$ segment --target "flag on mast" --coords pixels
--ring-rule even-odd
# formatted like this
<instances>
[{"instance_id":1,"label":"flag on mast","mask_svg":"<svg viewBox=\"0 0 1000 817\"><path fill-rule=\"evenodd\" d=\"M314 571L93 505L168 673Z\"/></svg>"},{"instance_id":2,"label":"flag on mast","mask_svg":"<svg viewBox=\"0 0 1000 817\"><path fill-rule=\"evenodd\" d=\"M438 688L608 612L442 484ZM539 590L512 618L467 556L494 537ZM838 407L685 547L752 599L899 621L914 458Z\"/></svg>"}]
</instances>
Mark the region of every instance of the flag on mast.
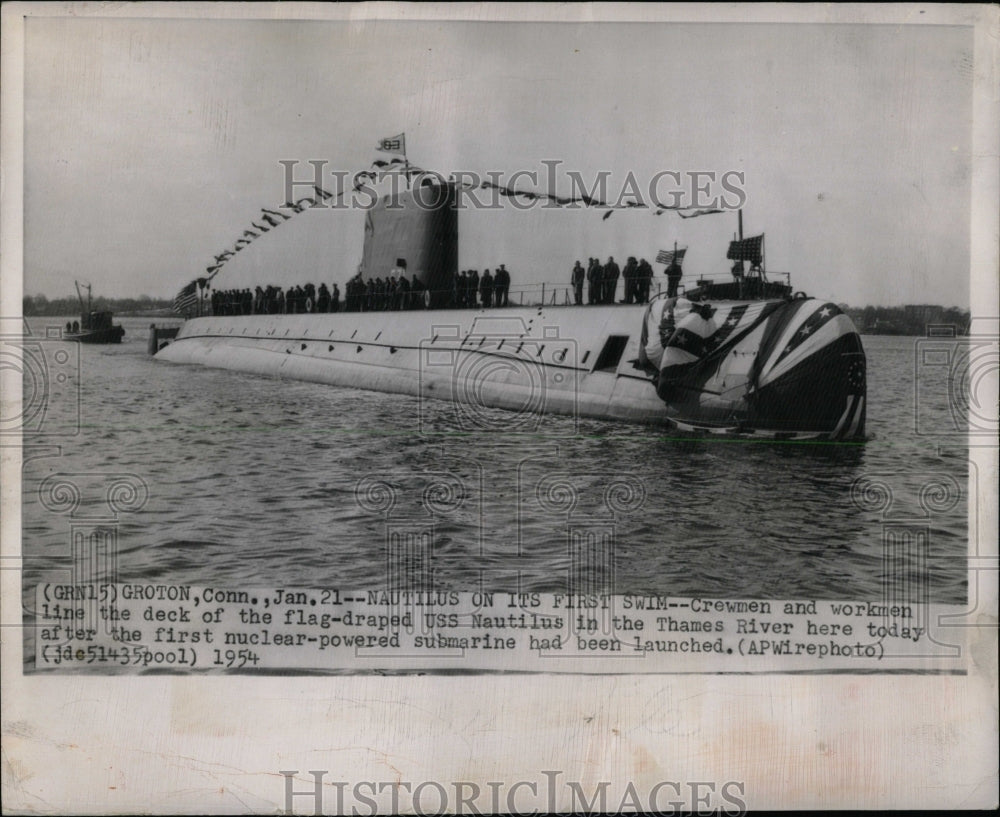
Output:
<instances>
[{"instance_id":1,"label":"flag on mast","mask_svg":"<svg viewBox=\"0 0 1000 817\"><path fill-rule=\"evenodd\" d=\"M678 264L682 264L687 249L686 247L675 251L661 250L657 253L656 262L665 265L669 265L676 260Z\"/></svg>"},{"instance_id":2,"label":"flag on mast","mask_svg":"<svg viewBox=\"0 0 1000 817\"><path fill-rule=\"evenodd\" d=\"M380 139L376 149L380 151L396 154L400 154L405 156L406 151L405 144L405 132L394 136Z\"/></svg>"},{"instance_id":3,"label":"flag on mast","mask_svg":"<svg viewBox=\"0 0 1000 817\"><path fill-rule=\"evenodd\" d=\"M763 259L763 251L764 233L757 236L731 241L729 247L727 254L727 260L744 261L749 261L755 265L761 264Z\"/></svg>"},{"instance_id":4,"label":"flag on mast","mask_svg":"<svg viewBox=\"0 0 1000 817\"><path fill-rule=\"evenodd\" d=\"M194 280L181 289L177 294L173 302L173 311L182 314L192 310L198 305L198 296L197 291L198 281Z\"/></svg>"}]
</instances>

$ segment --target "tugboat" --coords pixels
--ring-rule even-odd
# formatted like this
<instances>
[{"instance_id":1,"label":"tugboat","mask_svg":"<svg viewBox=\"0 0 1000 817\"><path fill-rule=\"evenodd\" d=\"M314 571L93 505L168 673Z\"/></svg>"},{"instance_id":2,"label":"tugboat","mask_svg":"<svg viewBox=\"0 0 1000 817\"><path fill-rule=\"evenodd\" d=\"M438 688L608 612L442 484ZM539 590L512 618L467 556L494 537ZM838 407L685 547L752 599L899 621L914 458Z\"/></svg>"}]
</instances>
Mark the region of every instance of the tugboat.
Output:
<instances>
[{"instance_id":1,"label":"tugboat","mask_svg":"<svg viewBox=\"0 0 1000 817\"><path fill-rule=\"evenodd\" d=\"M92 311L91 296L91 284L86 284L88 295L86 305L84 303L79 283L74 281L77 291L81 306L81 319L79 323L67 324L67 330L64 337L68 340L91 344L120 344L125 331L122 325L113 325L113 314L109 311Z\"/></svg>"},{"instance_id":2,"label":"tugboat","mask_svg":"<svg viewBox=\"0 0 1000 817\"><path fill-rule=\"evenodd\" d=\"M205 316L187 321L171 344L157 350L158 360L450 401L468 417L476 418L478 407L513 409L512 427L531 426L528 417L554 414L659 424L694 436L715 435L777 440L864 441L865 435L866 360L858 334L851 320L834 304L793 292L790 282L768 281L763 262L763 235L732 241L727 258L737 261L724 284L704 280L686 293L654 297L649 304L566 306L542 303L456 309L449 301L458 266L458 225L454 183L448 183L434 208L415 205L411 191L384 197L366 214L364 256L356 278L362 282L407 264L427 297L418 305L399 311L358 311L284 314L284 310Z\"/></svg>"}]
</instances>

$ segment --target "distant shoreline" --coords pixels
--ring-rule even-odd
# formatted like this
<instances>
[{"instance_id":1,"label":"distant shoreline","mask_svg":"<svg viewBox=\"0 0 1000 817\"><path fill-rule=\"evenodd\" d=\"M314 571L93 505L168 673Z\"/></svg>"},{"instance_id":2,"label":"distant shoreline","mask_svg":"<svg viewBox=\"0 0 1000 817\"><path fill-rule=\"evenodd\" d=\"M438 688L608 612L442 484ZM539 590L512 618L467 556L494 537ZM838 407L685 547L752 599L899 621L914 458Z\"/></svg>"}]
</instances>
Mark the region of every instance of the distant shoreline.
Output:
<instances>
[{"instance_id":1,"label":"distant shoreline","mask_svg":"<svg viewBox=\"0 0 1000 817\"><path fill-rule=\"evenodd\" d=\"M122 318L149 318L154 319L184 321L184 317L175 313L171 310L163 311L133 312L125 311L112 313L115 320ZM75 320L79 321L81 316L79 312L74 313L52 314L37 314L22 315L26 319L38 319L45 318L60 321L71 321Z\"/></svg>"}]
</instances>

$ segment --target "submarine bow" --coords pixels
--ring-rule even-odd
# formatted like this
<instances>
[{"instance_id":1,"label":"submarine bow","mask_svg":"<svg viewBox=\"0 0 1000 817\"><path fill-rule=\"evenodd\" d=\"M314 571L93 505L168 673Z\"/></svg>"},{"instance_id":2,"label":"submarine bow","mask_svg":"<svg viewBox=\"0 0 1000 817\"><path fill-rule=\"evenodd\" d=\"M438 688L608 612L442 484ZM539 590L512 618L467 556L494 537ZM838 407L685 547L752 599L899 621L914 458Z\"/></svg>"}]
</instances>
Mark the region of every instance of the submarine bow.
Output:
<instances>
[{"instance_id":1,"label":"submarine bow","mask_svg":"<svg viewBox=\"0 0 1000 817\"><path fill-rule=\"evenodd\" d=\"M683 298L657 299L646 309L640 359L651 370L658 395L666 404L672 419L682 427L752 432L759 429L777 433L819 435L834 440L864 439L866 412L866 357L854 323L835 304L814 298L751 302L693 302Z\"/></svg>"}]
</instances>

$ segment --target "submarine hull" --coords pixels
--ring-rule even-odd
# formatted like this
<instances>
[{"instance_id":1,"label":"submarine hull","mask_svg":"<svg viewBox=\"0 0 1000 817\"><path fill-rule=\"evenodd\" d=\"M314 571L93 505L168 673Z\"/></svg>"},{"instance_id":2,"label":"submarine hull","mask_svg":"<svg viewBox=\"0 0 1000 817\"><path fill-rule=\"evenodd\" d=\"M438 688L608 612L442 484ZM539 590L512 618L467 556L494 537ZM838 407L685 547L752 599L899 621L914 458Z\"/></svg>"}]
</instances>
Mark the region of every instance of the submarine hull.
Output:
<instances>
[{"instance_id":1,"label":"submarine hull","mask_svg":"<svg viewBox=\"0 0 1000 817\"><path fill-rule=\"evenodd\" d=\"M847 382L850 364L844 356L854 354L853 327L817 361L814 373L795 366L771 380L756 374L757 388L747 390L766 327L748 334L712 367L692 371L668 399L643 353L646 306L516 307L485 310L427 310L291 315L228 316L197 318L185 323L174 341L159 351L156 359L170 363L195 364L268 376L451 401L474 426L484 409L498 408L514 412L505 422L505 428L533 428L537 418L548 414L651 423L688 432L766 437L847 439L863 436L863 409ZM731 389L722 397L714 386L728 378Z\"/></svg>"}]
</instances>

